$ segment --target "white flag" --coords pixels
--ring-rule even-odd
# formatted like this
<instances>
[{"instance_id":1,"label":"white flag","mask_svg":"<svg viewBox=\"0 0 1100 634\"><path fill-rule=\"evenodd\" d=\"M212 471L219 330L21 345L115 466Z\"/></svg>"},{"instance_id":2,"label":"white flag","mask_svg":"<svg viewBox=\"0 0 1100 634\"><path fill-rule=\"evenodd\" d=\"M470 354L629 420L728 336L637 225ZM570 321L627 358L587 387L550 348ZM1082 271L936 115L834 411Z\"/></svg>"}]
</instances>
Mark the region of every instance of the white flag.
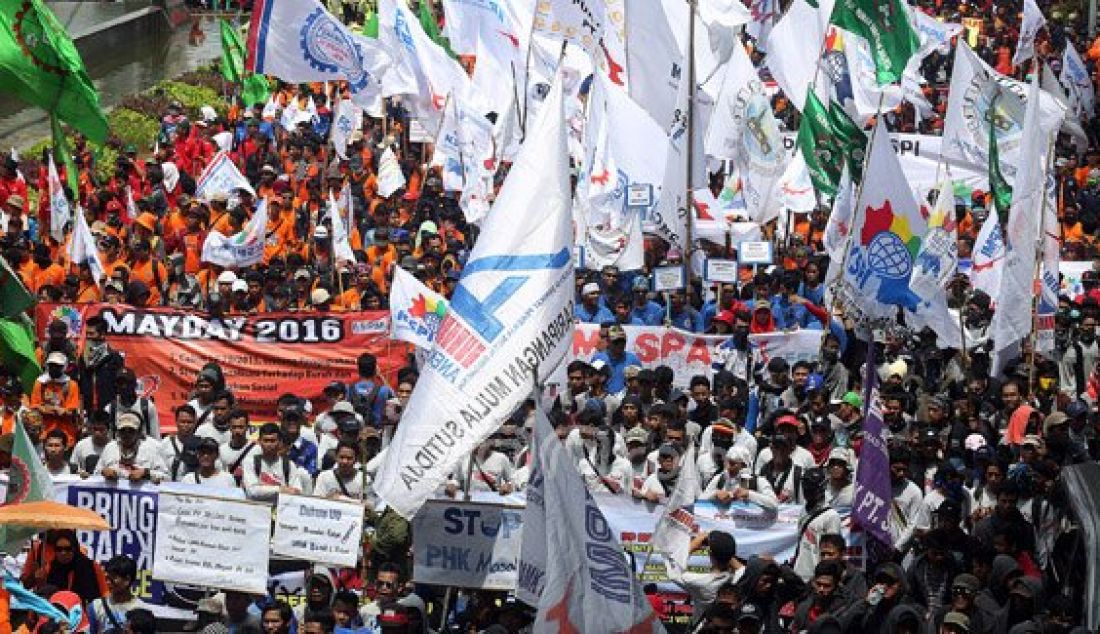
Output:
<instances>
[{"instance_id":1,"label":"white flag","mask_svg":"<svg viewBox=\"0 0 1100 634\"><path fill-rule=\"evenodd\" d=\"M349 241L349 232L343 221L337 201L332 191L330 191L328 204L329 208L329 214L332 225L332 246L334 258L337 263L344 262L356 263L356 259Z\"/></svg>"},{"instance_id":2,"label":"white flag","mask_svg":"<svg viewBox=\"0 0 1100 634\"><path fill-rule=\"evenodd\" d=\"M1035 56L1034 41L1039 31L1046 23L1044 16L1034 0L1024 0L1022 16L1017 46L1012 61L1013 65L1018 66Z\"/></svg>"},{"instance_id":3,"label":"white flag","mask_svg":"<svg viewBox=\"0 0 1100 634\"><path fill-rule=\"evenodd\" d=\"M603 513L588 492L582 477L541 409L536 407L530 481L526 490L527 502L523 517L523 538L518 573L517 598L538 608L533 632L664 632L664 628L650 607L630 561L623 553L621 543Z\"/></svg>"},{"instance_id":4,"label":"white flag","mask_svg":"<svg viewBox=\"0 0 1100 634\"><path fill-rule=\"evenodd\" d=\"M824 282L826 298L826 305L832 305L835 287L842 275L845 252L850 238L855 208L855 189L851 180L850 172L845 161L832 208L823 236L823 246L829 261Z\"/></svg>"},{"instance_id":5,"label":"white flag","mask_svg":"<svg viewBox=\"0 0 1100 634\"><path fill-rule=\"evenodd\" d=\"M686 56L681 49L660 1L656 0L626 0L626 33L628 42L635 43L627 50L627 62L628 76L632 78L629 85L629 96L637 103L666 131L672 124L676 111L680 82L687 82Z\"/></svg>"},{"instance_id":6,"label":"white flag","mask_svg":"<svg viewBox=\"0 0 1100 634\"><path fill-rule=\"evenodd\" d=\"M499 2L492 0L442 0L445 17L444 33L448 39L451 49L458 55L477 55L477 40L498 34L514 41L516 51L526 51L535 6L535 2Z\"/></svg>"},{"instance_id":7,"label":"white flag","mask_svg":"<svg viewBox=\"0 0 1100 634\"><path fill-rule=\"evenodd\" d=\"M195 196L200 199L209 200L212 195L218 193L227 195L238 189L242 189L255 196L255 191L247 179L243 176L229 157L228 153L223 151L218 153L201 174L196 184Z\"/></svg>"},{"instance_id":8,"label":"white flag","mask_svg":"<svg viewBox=\"0 0 1100 634\"><path fill-rule=\"evenodd\" d=\"M1006 250L998 215L991 211L982 226L976 238L972 253L972 262L969 275L972 288L976 291L985 292L994 302L999 295L1006 254Z\"/></svg>"},{"instance_id":9,"label":"white flag","mask_svg":"<svg viewBox=\"0 0 1100 634\"><path fill-rule=\"evenodd\" d=\"M398 190L406 185L406 180L400 165L391 147L387 147L380 158L377 177L378 183L378 193L384 198L388 198Z\"/></svg>"},{"instance_id":10,"label":"white flag","mask_svg":"<svg viewBox=\"0 0 1100 634\"><path fill-rule=\"evenodd\" d=\"M564 116L562 79L557 77L482 228L482 236L472 250L427 361L392 443L403 451L389 452L379 471L377 493L400 514L409 519L448 476L452 467L490 435L530 394L536 370L541 380L551 375L566 356L572 345L574 284L572 257L571 194Z\"/></svg>"},{"instance_id":11,"label":"white flag","mask_svg":"<svg viewBox=\"0 0 1100 634\"><path fill-rule=\"evenodd\" d=\"M390 60L383 48L377 40L354 34L338 19L328 12L319 0L265 0L252 12L247 69L259 74L270 74L290 83L336 80L346 80L353 95L359 96L379 92L381 78Z\"/></svg>"},{"instance_id":12,"label":"white flag","mask_svg":"<svg viewBox=\"0 0 1100 634\"><path fill-rule=\"evenodd\" d=\"M139 211L136 204L131 186L127 186L126 191L126 210L127 216L131 222L135 221L139 215Z\"/></svg>"},{"instance_id":13,"label":"white flag","mask_svg":"<svg viewBox=\"0 0 1100 634\"><path fill-rule=\"evenodd\" d=\"M95 239L88 224L83 210L77 205L75 212L74 227L70 241L68 254L71 262L75 264L87 264L97 285L101 283L106 274L99 255Z\"/></svg>"},{"instance_id":14,"label":"white flag","mask_svg":"<svg viewBox=\"0 0 1100 634\"><path fill-rule=\"evenodd\" d=\"M1040 238L1040 223L1046 198L1045 174L1047 151L1051 137L1058 129L1060 121L1044 122L1041 115L1039 77L1037 73L1029 87L1028 102L1023 125L1025 131L1019 165L1008 222L1005 228L1006 256L996 309L989 330L998 352L1022 341L1032 331L1032 310L1034 291L1036 256Z\"/></svg>"},{"instance_id":15,"label":"white flag","mask_svg":"<svg viewBox=\"0 0 1100 634\"><path fill-rule=\"evenodd\" d=\"M430 350L441 323L447 311L447 303L444 298L430 289L410 273L398 266L393 268L394 272L390 294L391 330L391 338L411 343L425 350Z\"/></svg>"},{"instance_id":16,"label":"white flag","mask_svg":"<svg viewBox=\"0 0 1100 634\"><path fill-rule=\"evenodd\" d=\"M910 283L912 290L925 301L931 301L943 291L947 282L953 277L957 266L957 227L955 217L955 200L952 182L946 179L938 187L938 194L935 205L928 220L928 230L922 241L915 261Z\"/></svg>"},{"instance_id":17,"label":"white flag","mask_svg":"<svg viewBox=\"0 0 1100 634\"><path fill-rule=\"evenodd\" d=\"M808 88L816 75L822 44L827 33L828 23L834 4L833 0L819 0L812 4L806 0L794 0L786 13L772 28L767 41L765 62L779 86L799 111L803 109ZM827 93L821 84L814 89L827 100Z\"/></svg>"},{"instance_id":18,"label":"white flag","mask_svg":"<svg viewBox=\"0 0 1100 634\"><path fill-rule=\"evenodd\" d=\"M601 45L608 19L604 0L544 0L537 3L533 24L532 32L574 43L582 47L595 59L604 55Z\"/></svg>"},{"instance_id":19,"label":"white flag","mask_svg":"<svg viewBox=\"0 0 1100 634\"><path fill-rule=\"evenodd\" d=\"M716 108L717 117L712 115L704 147L707 155L722 159L733 159L741 176L749 220L762 223L768 222L777 208L775 200L780 181L787 167L787 153L764 86L743 47L738 44L734 49L726 71Z\"/></svg>"},{"instance_id":20,"label":"white flag","mask_svg":"<svg viewBox=\"0 0 1100 634\"><path fill-rule=\"evenodd\" d=\"M353 134L361 128L363 117L363 108L346 99L337 103L331 127L331 141L338 156L341 160L347 160L347 147L350 143Z\"/></svg>"},{"instance_id":21,"label":"white flag","mask_svg":"<svg viewBox=\"0 0 1100 634\"><path fill-rule=\"evenodd\" d=\"M246 268L262 261L266 239L266 229L268 222L267 203L265 199L260 201L255 212L239 233L228 237L217 231L211 231L203 245L202 252L202 261L211 263L228 268Z\"/></svg>"},{"instance_id":22,"label":"white flag","mask_svg":"<svg viewBox=\"0 0 1100 634\"><path fill-rule=\"evenodd\" d=\"M652 537L651 545L653 552L663 555L665 564L671 576L679 577L680 573L686 571L692 537L699 530L691 510L702 489L698 470L696 464L695 445L691 443L679 462L679 475L674 489L667 500L664 512L658 521Z\"/></svg>"},{"instance_id":23,"label":"white flag","mask_svg":"<svg viewBox=\"0 0 1100 634\"><path fill-rule=\"evenodd\" d=\"M50 205L50 236L59 243L64 242L67 225L72 221L72 209L67 199L51 152L48 159L48 190Z\"/></svg>"},{"instance_id":24,"label":"white flag","mask_svg":"<svg viewBox=\"0 0 1100 634\"><path fill-rule=\"evenodd\" d=\"M1095 102L1095 89L1090 72L1071 42L1067 40L1062 62L1062 71L1059 79L1066 90L1074 108L1074 114L1079 118L1089 119L1093 113Z\"/></svg>"}]
</instances>

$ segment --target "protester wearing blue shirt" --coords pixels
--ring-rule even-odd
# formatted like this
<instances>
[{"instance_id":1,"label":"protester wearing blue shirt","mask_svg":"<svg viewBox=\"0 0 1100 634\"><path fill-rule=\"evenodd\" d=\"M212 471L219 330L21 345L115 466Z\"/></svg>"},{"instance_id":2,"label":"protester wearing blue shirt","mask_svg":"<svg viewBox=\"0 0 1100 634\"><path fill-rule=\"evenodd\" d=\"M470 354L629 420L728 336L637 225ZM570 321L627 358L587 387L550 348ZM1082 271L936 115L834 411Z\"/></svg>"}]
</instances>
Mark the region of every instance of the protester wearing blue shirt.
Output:
<instances>
[{"instance_id":1,"label":"protester wearing blue shirt","mask_svg":"<svg viewBox=\"0 0 1100 634\"><path fill-rule=\"evenodd\" d=\"M581 323L589 323L598 324L615 321L614 315L607 308L600 305L600 286L592 281L582 286L581 301L575 305L575 318Z\"/></svg>"},{"instance_id":2,"label":"protester wearing blue shirt","mask_svg":"<svg viewBox=\"0 0 1100 634\"><path fill-rule=\"evenodd\" d=\"M664 307L648 298L649 282L645 276L639 276L634 279L632 286L632 293L633 301L631 309L631 316L640 321L644 325L653 326L660 325L663 321L665 313Z\"/></svg>"},{"instance_id":3,"label":"protester wearing blue shirt","mask_svg":"<svg viewBox=\"0 0 1100 634\"><path fill-rule=\"evenodd\" d=\"M611 373L605 387L608 392L614 394L623 391L626 387L624 370L629 366L642 366L640 359L633 353L626 351L627 335L622 326L615 324L608 329L608 337L609 341L607 349L593 355L591 362L602 361L610 368Z\"/></svg>"},{"instance_id":4,"label":"protester wearing blue shirt","mask_svg":"<svg viewBox=\"0 0 1100 634\"><path fill-rule=\"evenodd\" d=\"M703 332L703 322L701 314L689 305L687 303L684 291L680 290L674 290L669 294L671 323L673 327L692 332Z\"/></svg>"}]
</instances>

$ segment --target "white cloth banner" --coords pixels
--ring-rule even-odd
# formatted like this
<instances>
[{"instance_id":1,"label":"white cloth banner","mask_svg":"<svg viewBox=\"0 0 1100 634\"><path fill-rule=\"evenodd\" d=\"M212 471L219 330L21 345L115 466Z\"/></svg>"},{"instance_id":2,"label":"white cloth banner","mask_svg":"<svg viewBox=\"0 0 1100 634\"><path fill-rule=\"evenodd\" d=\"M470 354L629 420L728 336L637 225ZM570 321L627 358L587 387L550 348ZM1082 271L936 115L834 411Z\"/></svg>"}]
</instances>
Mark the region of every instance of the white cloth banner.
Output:
<instances>
[{"instance_id":1,"label":"white cloth banner","mask_svg":"<svg viewBox=\"0 0 1100 634\"><path fill-rule=\"evenodd\" d=\"M406 180L401 167L391 147L387 147L380 158L379 162L377 178L378 182L378 193L384 198L388 198L398 190L406 185Z\"/></svg>"},{"instance_id":2,"label":"white cloth banner","mask_svg":"<svg viewBox=\"0 0 1100 634\"><path fill-rule=\"evenodd\" d=\"M255 191L249 182L241 173L226 152L222 151L217 154L206 167L196 183L195 197L208 201L213 194L230 194L233 190L242 189L255 196Z\"/></svg>"},{"instance_id":3,"label":"white cloth banner","mask_svg":"<svg viewBox=\"0 0 1100 634\"><path fill-rule=\"evenodd\" d=\"M268 221L267 200L261 200L253 216L238 234L227 237L217 231L211 231L203 245L202 252L202 261L230 268L244 268L262 261L266 238L266 229Z\"/></svg>"},{"instance_id":4,"label":"white cloth banner","mask_svg":"<svg viewBox=\"0 0 1100 634\"><path fill-rule=\"evenodd\" d=\"M394 274L390 293L391 339L406 341L426 350L431 348L440 324L447 312L447 303L444 298L430 289L402 267L394 267Z\"/></svg>"},{"instance_id":5,"label":"white cloth banner","mask_svg":"<svg viewBox=\"0 0 1100 634\"><path fill-rule=\"evenodd\" d=\"M430 500L413 519L413 579L416 583L493 590L514 590L516 586L518 563L522 539L523 508L499 504L445 500Z\"/></svg>"},{"instance_id":6,"label":"white cloth banner","mask_svg":"<svg viewBox=\"0 0 1100 634\"><path fill-rule=\"evenodd\" d=\"M556 621L565 632L663 632L664 628L657 619L610 523L587 490L584 481L542 410L536 409L532 448L531 478L527 488L527 506L523 514L525 535L521 548L519 598L538 607L533 631L550 631Z\"/></svg>"},{"instance_id":7,"label":"white cloth banner","mask_svg":"<svg viewBox=\"0 0 1100 634\"><path fill-rule=\"evenodd\" d=\"M537 3L532 32L545 35L577 44L586 50L595 59L602 55L601 43L608 20L604 0L544 0Z\"/></svg>"},{"instance_id":8,"label":"white cloth banner","mask_svg":"<svg viewBox=\"0 0 1100 634\"><path fill-rule=\"evenodd\" d=\"M1021 65L1035 56L1034 42L1039 30L1047 23L1035 0L1024 0L1022 15L1017 46L1012 59L1013 65Z\"/></svg>"},{"instance_id":9,"label":"white cloth banner","mask_svg":"<svg viewBox=\"0 0 1100 634\"><path fill-rule=\"evenodd\" d=\"M571 200L564 117L563 80L558 76L482 227L482 237L473 248L405 413L392 442L406 451L388 453L378 472L377 493L401 515L410 519L456 464L500 425L529 395L535 381L549 377L567 354L573 322L573 285Z\"/></svg>"},{"instance_id":10,"label":"white cloth banner","mask_svg":"<svg viewBox=\"0 0 1100 634\"><path fill-rule=\"evenodd\" d=\"M84 211L77 205L76 209L74 229L70 239L68 256L72 264L87 264L95 281L98 285L106 275L94 237L87 222Z\"/></svg>"},{"instance_id":11,"label":"white cloth banner","mask_svg":"<svg viewBox=\"0 0 1100 634\"><path fill-rule=\"evenodd\" d=\"M331 235L333 255L337 262L344 262L355 263L356 259L350 244L348 227L346 226L334 193L330 189L328 205L329 214L332 225L332 231ZM346 197L342 195L341 199L351 205L351 199L350 195ZM353 220L350 208L348 214L349 220Z\"/></svg>"},{"instance_id":12,"label":"white cloth banner","mask_svg":"<svg viewBox=\"0 0 1100 634\"><path fill-rule=\"evenodd\" d=\"M72 221L72 208L65 195L51 151L48 161L48 191L50 207L50 234L57 243L64 243L67 225Z\"/></svg>"},{"instance_id":13,"label":"white cloth banner","mask_svg":"<svg viewBox=\"0 0 1100 634\"><path fill-rule=\"evenodd\" d=\"M361 129L363 118L363 109L349 100L345 99L337 103L331 130L331 140L335 151L341 160L347 160L346 150L354 133Z\"/></svg>"},{"instance_id":14,"label":"white cloth banner","mask_svg":"<svg viewBox=\"0 0 1100 634\"><path fill-rule=\"evenodd\" d=\"M261 503L160 491L158 503L153 577L160 580L258 594L267 593L271 507Z\"/></svg>"},{"instance_id":15,"label":"white cloth banner","mask_svg":"<svg viewBox=\"0 0 1100 634\"><path fill-rule=\"evenodd\" d=\"M785 360L791 365L799 361L814 361L819 357L821 344L826 331L812 329L801 329L797 330L754 334L749 335L748 339L753 348L755 364L765 365L773 358L781 358Z\"/></svg>"},{"instance_id":16,"label":"white cloth banner","mask_svg":"<svg viewBox=\"0 0 1100 634\"><path fill-rule=\"evenodd\" d=\"M354 34L338 19L328 12L319 0L266 0L252 13L249 43L248 69L258 74L270 74L290 83L299 83L333 80L345 80L356 101L378 94L381 87L380 78L391 61L378 40Z\"/></svg>"},{"instance_id":17,"label":"white cloth banner","mask_svg":"<svg viewBox=\"0 0 1100 634\"><path fill-rule=\"evenodd\" d=\"M995 302L999 294L1006 253L1006 246L1004 241L1002 228L997 213L990 213L980 229L973 247L969 275L971 285L975 291L982 291L989 295Z\"/></svg>"},{"instance_id":18,"label":"white cloth banner","mask_svg":"<svg viewBox=\"0 0 1100 634\"><path fill-rule=\"evenodd\" d=\"M355 568L362 550L363 507L358 503L306 496L279 494L275 527L271 540L271 553L290 558L347 568Z\"/></svg>"},{"instance_id":19,"label":"white cloth banner","mask_svg":"<svg viewBox=\"0 0 1100 634\"><path fill-rule=\"evenodd\" d=\"M652 545L653 552L662 555L671 576L679 576L686 570L691 552L690 544L698 526L692 513L692 506L702 491L699 472L696 463L696 448L692 442L678 464L680 471L675 487L667 502L653 534Z\"/></svg>"},{"instance_id":20,"label":"white cloth banner","mask_svg":"<svg viewBox=\"0 0 1100 634\"><path fill-rule=\"evenodd\" d=\"M785 14L770 31L765 48L767 52L765 62L779 86L799 111L803 109L807 92L817 73L822 44L825 38L834 2L830 0L818 0L812 3L805 0L794 0ZM827 102L829 88L823 80L814 86L815 92Z\"/></svg>"}]
</instances>

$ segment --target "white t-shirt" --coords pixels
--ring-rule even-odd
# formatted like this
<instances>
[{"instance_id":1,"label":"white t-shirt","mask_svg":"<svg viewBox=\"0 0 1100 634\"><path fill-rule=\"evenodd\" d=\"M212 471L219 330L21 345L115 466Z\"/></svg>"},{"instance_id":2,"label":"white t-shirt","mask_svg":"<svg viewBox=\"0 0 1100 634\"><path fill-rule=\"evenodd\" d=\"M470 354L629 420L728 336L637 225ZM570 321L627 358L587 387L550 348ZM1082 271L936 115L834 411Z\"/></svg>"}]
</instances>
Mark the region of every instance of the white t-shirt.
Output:
<instances>
[{"instance_id":1,"label":"white t-shirt","mask_svg":"<svg viewBox=\"0 0 1100 634\"><path fill-rule=\"evenodd\" d=\"M71 461L76 467L78 471L85 469L88 458L92 456L100 456L106 446L110 441L101 446L96 446L91 436L87 436L78 441L74 447L71 457Z\"/></svg>"}]
</instances>

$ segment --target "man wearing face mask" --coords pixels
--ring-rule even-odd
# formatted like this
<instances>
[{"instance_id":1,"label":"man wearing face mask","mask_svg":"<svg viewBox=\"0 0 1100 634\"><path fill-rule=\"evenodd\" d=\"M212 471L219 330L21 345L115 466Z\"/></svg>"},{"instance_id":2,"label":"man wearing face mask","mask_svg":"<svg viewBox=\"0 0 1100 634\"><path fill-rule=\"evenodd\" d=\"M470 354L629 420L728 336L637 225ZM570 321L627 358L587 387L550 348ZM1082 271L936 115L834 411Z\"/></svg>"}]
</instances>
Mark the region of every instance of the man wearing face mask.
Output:
<instances>
[{"instance_id":1,"label":"man wearing face mask","mask_svg":"<svg viewBox=\"0 0 1100 634\"><path fill-rule=\"evenodd\" d=\"M158 441L161 437L161 430L156 407L151 398L137 395L137 379L135 373L130 368L122 368L118 373L116 380L116 396L114 402L110 403L106 408L114 420L122 413L127 411L139 414L145 422L144 436Z\"/></svg>"},{"instance_id":2,"label":"man wearing face mask","mask_svg":"<svg viewBox=\"0 0 1100 634\"><path fill-rule=\"evenodd\" d=\"M77 357L77 374L84 410L89 412L105 408L115 400L117 375L123 367L124 360L122 355L109 346L106 339L106 324L102 317L96 316L88 319L85 325L85 345L83 353Z\"/></svg>"},{"instance_id":3,"label":"man wearing face mask","mask_svg":"<svg viewBox=\"0 0 1100 634\"><path fill-rule=\"evenodd\" d=\"M578 464L578 468L590 492L595 493L606 492L617 495L622 494L631 489L633 478L633 468L631 462L615 453L614 448L616 435L610 426L581 423L580 432L584 443L583 458Z\"/></svg>"},{"instance_id":4,"label":"man wearing face mask","mask_svg":"<svg viewBox=\"0 0 1100 634\"><path fill-rule=\"evenodd\" d=\"M1082 320L1076 334L1071 340L1064 354L1059 367L1062 384L1071 389L1071 394L1078 398L1087 392L1087 373L1095 364L1100 354L1100 345L1097 341L1096 332L1097 318L1087 313Z\"/></svg>"},{"instance_id":5,"label":"man wearing face mask","mask_svg":"<svg viewBox=\"0 0 1100 634\"><path fill-rule=\"evenodd\" d=\"M814 468L805 471L802 475L801 486L805 500L805 507L799 522L799 539L792 565L794 572L807 582L812 579L814 569L820 561L820 539L821 535L841 533L841 518L837 511L829 505L826 494L826 488L828 480L824 469Z\"/></svg>"},{"instance_id":6,"label":"man wearing face mask","mask_svg":"<svg viewBox=\"0 0 1100 634\"><path fill-rule=\"evenodd\" d=\"M824 383L824 388L829 395L831 400L838 400L843 398L847 391L849 383L849 373L846 367L839 361L842 347L839 339L834 333L827 333L823 339L820 351L820 360L818 366L818 373L822 376Z\"/></svg>"},{"instance_id":7,"label":"man wearing face mask","mask_svg":"<svg viewBox=\"0 0 1100 634\"><path fill-rule=\"evenodd\" d=\"M704 490L700 497L701 500L714 500L721 504L729 504L736 501L742 501L756 505L767 511L777 510L778 500L770 484L766 478L753 475L749 467L752 461L752 456L744 446L733 446L728 449L725 456L725 468L704 481Z\"/></svg>"},{"instance_id":8,"label":"man wearing face mask","mask_svg":"<svg viewBox=\"0 0 1100 634\"><path fill-rule=\"evenodd\" d=\"M648 475L647 462L647 454L649 450L649 434L643 427L639 426L627 431L624 439L627 450L626 456L631 468L631 489L640 489Z\"/></svg>"},{"instance_id":9,"label":"man wearing face mask","mask_svg":"<svg viewBox=\"0 0 1100 634\"><path fill-rule=\"evenodd\" d=\"M631 492L634 498L646 500L653 503L657 503L668 498L675 489L681 471L679 462L682 454L677 446L670 444L664 444L657 450L658 458L658 469L647 478L641 488L633 488Z\"/></svg>"},{"instance_id":10,"label":"man wearing face mask","mask_svg":"<svg viewBox=\"0 0 1100 634\"><path fill-rule=\"evenodd\" d=\"M30 403L31 407L41 412L43 421L42 436L58 428L68 436L67 446L72 446L79 438L78 418L80 403L80 391L77 385L65 372L68 362L67 356L60 352L50 352L46 359L46 372L39 376L32 389Z\"/></svg>"},{"instance_id":11,"label":"man wearing face mask","mask_svg":"<svg viewBox=\"0 0 1100 634\"><path fill-rule=\"evenodd\" d=\"M717 348L712 361L712 369L716 372L723 370L731 372L737 377L744 379L753 375L753 357L748 338L750 328L751 314L743 308L736 311L723 311L715 317L715 321L728 321L731 326L731 335Z\"/></svg>"}]
</instances>

